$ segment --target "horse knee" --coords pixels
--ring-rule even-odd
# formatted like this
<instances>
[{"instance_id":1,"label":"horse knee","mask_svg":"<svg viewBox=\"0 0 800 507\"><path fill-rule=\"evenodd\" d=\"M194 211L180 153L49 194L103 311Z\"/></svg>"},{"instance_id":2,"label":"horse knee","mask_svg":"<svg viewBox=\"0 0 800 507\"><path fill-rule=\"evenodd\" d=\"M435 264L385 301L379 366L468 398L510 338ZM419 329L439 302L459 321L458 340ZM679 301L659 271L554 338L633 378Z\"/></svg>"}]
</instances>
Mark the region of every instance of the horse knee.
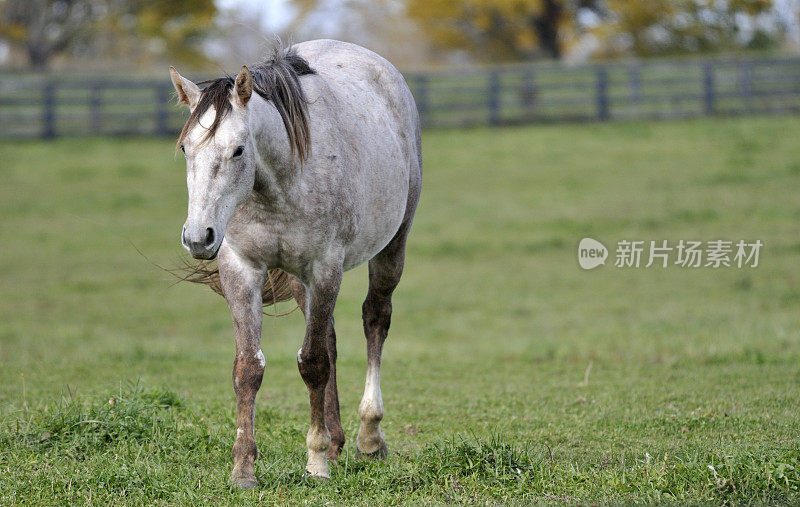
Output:
<instances>
[{"instance_id":1,"label":"horse knee","mask_svg":"<svg viewBox=\"0 0 800 507\"><path fill-rule=\"evenodd\" d=\"M330 362L327 350L306 350L302 348L298 352L297 359L299 372L307 386L312 389L321 389L325 387L328 381L330 373Z\"/></svg>"},{"instance_id":2,"label":"horse knee","mask_svg":"<svg viewBox=\"0 0 800 507\"><path fill-rule=\"evenodd\" d=\"M238 353L234 361L233 375L234 389L237 394L246 394L259 389L262 382L263 376L265 369L265 359L262 351L259 349L254 353L242 352Z\"/></svg>"}]
</instances>

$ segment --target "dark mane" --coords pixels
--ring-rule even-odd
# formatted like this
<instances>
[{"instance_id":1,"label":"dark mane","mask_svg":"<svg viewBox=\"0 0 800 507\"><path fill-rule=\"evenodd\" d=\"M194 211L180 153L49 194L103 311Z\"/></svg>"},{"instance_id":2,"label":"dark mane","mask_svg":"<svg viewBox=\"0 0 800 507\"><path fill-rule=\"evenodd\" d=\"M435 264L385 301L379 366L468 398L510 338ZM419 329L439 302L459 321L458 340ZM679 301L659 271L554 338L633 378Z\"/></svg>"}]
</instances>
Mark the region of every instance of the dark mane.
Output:
<instances>
[{"instance_id":1,"label":"dark mane","mask_svg":"<svg viewBox=\"0 0 800 507\"><path fill-rule=\"evenodd\" d=\"M266 100L272 102L280 114L290 141L292 156L296 153L301 163L306 159L310 150L310 135L307 114L307 101L299 80L300 75L316 74L306 60L299 56L292 48L286 49L276 47L271 57L249 68L252 75L253 90ZM234 86L234 77L227 76L198 83L206 86L202 91L199 101L180 133L178 143L180 144L189 130L212 105L215 111L215 118L201 142L205 142L214 136L222 120L233 109L230 101L231 91Z\"/></svg>"}]
</instances>

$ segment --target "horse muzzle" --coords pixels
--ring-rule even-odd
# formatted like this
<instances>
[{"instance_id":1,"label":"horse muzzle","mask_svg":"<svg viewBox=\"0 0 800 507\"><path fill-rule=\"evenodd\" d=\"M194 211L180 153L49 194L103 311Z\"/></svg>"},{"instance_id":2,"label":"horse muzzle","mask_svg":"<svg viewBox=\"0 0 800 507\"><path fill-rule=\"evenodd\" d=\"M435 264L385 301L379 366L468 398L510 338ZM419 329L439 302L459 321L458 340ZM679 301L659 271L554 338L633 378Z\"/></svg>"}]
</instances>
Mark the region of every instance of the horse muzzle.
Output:
<instances>
[{"instance_id":1,"label":"horse muzzle","mask_svg":"<svg viewBox=\"0 0 800 507\"><path fill-rule=\"evenodd\" d=\"M188 227L184 225L181 236L181 243L189 252L194 259L211 260L215 258L218 252L222 242L222 238L213 227L201 228L203 227Z\"/></svg>"}]
</instances>

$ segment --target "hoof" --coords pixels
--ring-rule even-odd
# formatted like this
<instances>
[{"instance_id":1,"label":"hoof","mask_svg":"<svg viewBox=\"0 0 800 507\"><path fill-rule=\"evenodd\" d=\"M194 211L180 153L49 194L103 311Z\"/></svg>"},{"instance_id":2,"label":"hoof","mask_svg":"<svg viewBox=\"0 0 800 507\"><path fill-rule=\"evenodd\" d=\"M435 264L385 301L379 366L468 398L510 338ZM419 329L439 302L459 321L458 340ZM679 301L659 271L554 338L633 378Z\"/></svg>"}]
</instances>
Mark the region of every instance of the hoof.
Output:
<instances>
[{"instance_id":1,"label":"hoof","mask_svg":"<svg viewBox=\"0 0 800 507\"><path fill-rule=\"evenodd\" d=\"M306 470L306 476L316 480L325 481L329 480L330 478L329 474L327 470L323 471L319 471L315 472L307 467Z\"/></svg>"},{"instance_id":2,"label":"hoof","mask_svg":"<svg viewBox=\"0 0 800 507\"><path fill-rule=\"evenodd\" d=\"M329 468L326 455L327 451L313 451L309 450L309 456L305 470L307 475L314 478L323 479L329 479Z\"/></svg>"},{"instance_id":3,"label":"hoof","mask_svg":"<svg viewBox=\"0 0 800 507\"><path fill-rule=\"evenodd\" d=\"M234 488L242 490L249 490L257 487L258 484L255 478L243 478L241 479L232 480L231 483Z\"/></svg>"},{"instance_id":4,"label":"hoof","mask_svg":"<svg viewBox=\"0 0 800 507\"><path fill-rule=\"evenodd\" d=\"M360 459L362 458L373 459L378 459L383 460L387 458L389 453L387 446L385 442L381 442L380 447L376 450L372 452L363 452L359 449L357 449L356 457Z\"/></svg>"},{"instance_id":5,"label":"hoof","mask_svg":"<svg viewBox=\"0 0 800 507\"><path fill-rule=\"evenodd\" d=\"M246 473L240 471L234 470L231 477L230 482L233 487L242 490L247 490L255 488L257 484L256 478L252 472Z\"/></svg>"}]
</instances>

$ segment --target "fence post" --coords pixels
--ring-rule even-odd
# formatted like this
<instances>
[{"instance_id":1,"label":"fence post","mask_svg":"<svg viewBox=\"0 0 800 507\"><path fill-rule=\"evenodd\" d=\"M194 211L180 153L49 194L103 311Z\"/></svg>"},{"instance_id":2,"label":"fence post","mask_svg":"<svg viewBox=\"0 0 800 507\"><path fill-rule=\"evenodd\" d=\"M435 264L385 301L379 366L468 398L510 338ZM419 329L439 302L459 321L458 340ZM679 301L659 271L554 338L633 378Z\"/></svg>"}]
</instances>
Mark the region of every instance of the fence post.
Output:
<instances>
[{"instance_id":1,"label":"fence post","mask_svg":"<svg viewBox=\"0 0 800 507\"><path fill-rule=\"evenodd\" d=\"M609 108L608 85L608 72L605 66L601 66L597 68L597 115L599 120L606 121L609 119Z\"/></svg>"},{"instance_id":2,"label":"fence post","mask_svg":"<svg viewBox=\"0 0 800 507\"><path fill-rule=\"evenodd\" d=\"M641 64L635 63L630 67L629 72L630 99L632 103L637 104L641 102Z\"/></svg>"},{"instance_id":3,"label":"fence post","mask_svg":"<svg viewBox=\"0 0 800 507\"><path fill-rule=\"evenodd\" d=\"M714 68L711 61L706 61L704 65L704 78L703 82L704 110L706 115L713 115L715 112L715 83Z\"/></svg>"},{"instance_id":4,"label":"fence post","mask_svg":"<svg viewBox=\"0 0 800 507\"><path fill-rule=\"evenodd\" d=\"M495 69L490 71L489 75L488 90L489 125L495 126L500 124L500 76L498 70Z\"/></svg>"},{"instance_id":5,"label":"fence post","mask_svg":"<svg viewBox=\"0 0 800 507\"><path fill-rule=\"evenodd\" d=\"M535 76L532 67L528 66L521 73L522 84L520 96L522 105L529 108L535 104L536 96L536 91Z\"/></svg>"},{"instance_id":6,"label":"fence post","mask_svg":"<svg viewBox=\"0 0 800 507\"><path fill-rule=\"evenodd\" d=\"M91 128L93 134L100 134L102 127L102 91L103 87L102 83L98 81L91 85L90 106Z\"/></svg>"},{"instance_id":7,"label":"fence post","mask_svg":"<svg viewBox=\"0 0 800 507\"><path fill-rule=\"evenodd\" d=\"M41 137L47 139L55 137L55 83L48 81L44 85L42 90L43 94L42 127Z\"/></svg>"},{"instance_id":8,"label":"fence post","mask_svg":"<svg viewBox=\"0 0 800 507\"><path fill-rule=\"evenodd\" d=\"M154 89L156 100L155 134L161 136L168 136L169 134L168 122L169 112L168 108L169 98L169 86L164 84L156 84Z\"/></svg>"},{"instance_id":9,"label":"fence post","mask_svg":"<svg viewBox=\"0 0 800 507\"><path fill-rule=\"evenodd\" d=\"M740 83L742 96L745 103L745 107L750 111L752 108L752 97L753 93L752 80L752 69L750 61L740 61L741 85Z\"/></svg>"}]
</instances>

